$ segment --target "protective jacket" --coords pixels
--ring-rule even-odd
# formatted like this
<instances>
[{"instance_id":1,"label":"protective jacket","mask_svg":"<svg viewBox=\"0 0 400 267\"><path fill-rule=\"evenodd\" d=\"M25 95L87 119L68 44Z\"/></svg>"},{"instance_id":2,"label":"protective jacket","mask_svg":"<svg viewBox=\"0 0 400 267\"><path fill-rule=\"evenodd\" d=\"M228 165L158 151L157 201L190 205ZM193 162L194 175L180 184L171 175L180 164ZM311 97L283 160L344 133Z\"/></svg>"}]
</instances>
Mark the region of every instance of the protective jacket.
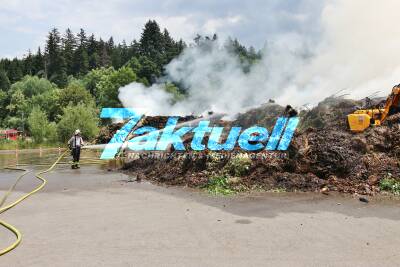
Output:
<instances>
[{"instance_id":1,"label":"protective jacket","mask_svg":"<svg viewBox=\"0 0 400 267\"><path fill-rule=\"evenodd\" d=\"M69 146L71 147L69 148L75 148L83 146L83 141L82 137L78 135L73 135L75 136L72 136L70 140L68 142Z\"/></svg>"}]
</instances>

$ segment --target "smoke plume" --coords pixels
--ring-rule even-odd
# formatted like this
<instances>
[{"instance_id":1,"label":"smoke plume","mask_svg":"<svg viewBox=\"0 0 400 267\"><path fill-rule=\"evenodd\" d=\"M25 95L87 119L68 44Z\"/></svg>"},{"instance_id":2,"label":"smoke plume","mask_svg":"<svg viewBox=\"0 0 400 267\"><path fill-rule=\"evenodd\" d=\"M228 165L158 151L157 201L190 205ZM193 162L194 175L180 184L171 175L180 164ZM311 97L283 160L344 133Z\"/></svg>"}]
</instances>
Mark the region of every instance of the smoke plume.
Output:
<instances>
[{"instance_id":1,"label":"smoke plume","mask_svg":"<svg viewBox=\"0 0 400 267\"><path fill-rule=\"evenodd\" d=\"M342 89L352 98L359 99L379 90L381 96L387 96L392 86L400 82L400 54L397 50L400 46L400 28L397 23L398 11L400 7L400 2L396 0L376 1L354 0L337 0L327 1L319 17L315 19L320 30L317 36L296 32L283 32L268 40L262 50L262 59L250 68L250 72L244 72L238 57L229 51L222 42L212 42L206 50L201 46L187 47L181 55L166 66L166 76L161 80L166 81L178 82L187 88L187 99L174 103L172 96L163 89L163 84L159 83L147 88L138 83L132 83L120 89L119 97L124 106L139 109L149 115L166 115L201 114L210 110L232 115L263 103L272 98L282 105L290 104L296 106L307 104L314 104Z\"/></svg>"}]
</instances>

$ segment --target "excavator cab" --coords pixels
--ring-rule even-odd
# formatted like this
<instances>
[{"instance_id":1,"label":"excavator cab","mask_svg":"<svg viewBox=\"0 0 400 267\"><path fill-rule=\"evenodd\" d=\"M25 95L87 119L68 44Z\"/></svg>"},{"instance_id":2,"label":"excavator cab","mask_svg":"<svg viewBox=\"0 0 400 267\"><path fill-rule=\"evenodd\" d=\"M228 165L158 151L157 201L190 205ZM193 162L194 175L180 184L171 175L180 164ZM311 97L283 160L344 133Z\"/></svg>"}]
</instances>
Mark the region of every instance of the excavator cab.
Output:
<instances>
[{"instance_id":1,"label":"excavator cab","mask_svg":"<svg viewBox=\"0 0 400 267\"><path fill-rule=\"evenodd\" d=\"M353 132L362 132L366 129L371 126L379 126L385 120L388 115L392 115L400 112L400 107L399 109L400 101L400 85L396 85L398 86L393 87L392 92L387 99L384 108L377 108L363 109L357 110L353 113L347 116L350 129Z\"/></svg>"},{"instance_id":2,"label":"excavator cab","mask_svg":"<svg viewBox=\"0 0 400 267\"><path fill-rule=\"evenodd\" d=\"M351 132L361 132L365 130L367 128L371 126L376 126L381 124L380 115L382 111L381 109L377 109L373 110L369 110L358 110L353 113L348 115L348 121L350 128Z\"/></svg>"}]
</instances>

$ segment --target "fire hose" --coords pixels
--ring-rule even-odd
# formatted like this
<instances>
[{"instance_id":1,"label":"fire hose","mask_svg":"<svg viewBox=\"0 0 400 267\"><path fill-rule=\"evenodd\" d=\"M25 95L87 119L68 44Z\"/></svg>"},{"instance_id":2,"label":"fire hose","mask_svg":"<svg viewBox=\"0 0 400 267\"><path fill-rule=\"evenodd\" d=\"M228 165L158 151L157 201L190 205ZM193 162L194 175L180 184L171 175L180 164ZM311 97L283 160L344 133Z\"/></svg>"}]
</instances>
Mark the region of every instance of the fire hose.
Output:
<instances>
[{"instance_id":1,"label":"fire hose","mask_svg":"<svg viewBox=\"0 0 400 267\"><path fill-rule=\"evenodd\" d=\"M36 193L44 187L47 181L46 179L41 176L41 175L50 171L55 167L66 154L69 150L63 152L51 166L45 170L35 173L35 177L41 181L41 184L33 190L19 198L12 203L0 209L0 214L12 208L30 196ZM22 234L18 229L2 220L0 220L0 224L6 228L13 233L17 237L13 244L4 249L0 251L0 256L5 254L11 251L17 247L20 243L22 239ZM2 206L21 178L30 172L26 169L20 168L7 167L6 169L18 170L19 171L24 171L24 173L19 176L14 184L10 188L6 193L0 202L0 207Z\"/></svg>"}]
</instances>

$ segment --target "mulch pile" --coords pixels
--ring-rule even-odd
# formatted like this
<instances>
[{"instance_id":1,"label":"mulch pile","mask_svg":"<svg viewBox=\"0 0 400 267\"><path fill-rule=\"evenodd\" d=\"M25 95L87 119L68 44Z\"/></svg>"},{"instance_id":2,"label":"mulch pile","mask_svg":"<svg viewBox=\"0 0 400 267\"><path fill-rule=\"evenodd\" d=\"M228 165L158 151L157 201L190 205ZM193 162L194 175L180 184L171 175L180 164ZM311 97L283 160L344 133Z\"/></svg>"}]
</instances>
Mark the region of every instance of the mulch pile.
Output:
<instances>
[{"instance_id":1,"label":"mulch pile","mask_svg":"<svg viewBox=\"0 0 400 267\"><path fill-rule=\"evenodd\" d=\"M275 157L268 159L252 159L246 167L246 171L239 175L227 171L227 167L233 159L230 155L206 151L199 153L192 152L184 154L174 153L169 157L162 159L156 159L146 158L146 154L141 158L128 160L124 168L135 175L168 185L183 185L193 187L205 186L213 176L223 175L233 179L234 183L246 188L262 188L268 190L279 188L289 191L336 191L349 193L374 194L379 191L379 181L385 177L400 178L400 113L388 118L384 125L377 127L371 127L364 132L355 134L349 131L346 116L363 103L341 98L331 98L325 100L310 110L304 110L299 113L300 123L285 158ZM271 102L260 107L238 115L236 120L228 123L224 122L224 126L235 125L246 127L257 125L266 127L270 132L277 118L285 108ZM147 117L143 124L161 128L165 125L166 117ZM194 119L191 117L185 117L181 121ZM110 126L110 133L115 129ZM105 140L104 135L99 140Z\"/></svg>"}]
</instances>

